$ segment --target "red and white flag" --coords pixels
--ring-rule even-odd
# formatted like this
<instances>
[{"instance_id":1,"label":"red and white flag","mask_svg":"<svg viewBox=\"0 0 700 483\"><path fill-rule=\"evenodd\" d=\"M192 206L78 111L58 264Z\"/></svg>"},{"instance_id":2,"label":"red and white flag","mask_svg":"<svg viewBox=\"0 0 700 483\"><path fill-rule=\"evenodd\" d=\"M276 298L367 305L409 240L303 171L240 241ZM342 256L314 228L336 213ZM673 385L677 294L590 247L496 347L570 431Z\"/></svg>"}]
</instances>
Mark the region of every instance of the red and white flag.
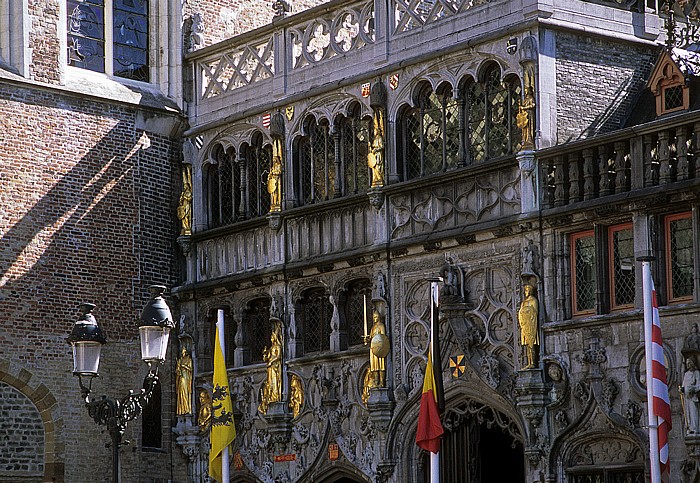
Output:
<instances>
[{"instance_id":1,"label":"red and white flag","mask_svg":"<svg viewBox=\"0 0 700 483\"><path fill-rule=\"evenodd\" d=\"M659 481L665 483L670 483L669 446L668 434L672 427L670 402L659 314L657 297L650 269L649 262L645 260L642 264L644 301L645 344L647 375L647 392L649 413L650 453L653 483Z\"/></svg>"}]
</instances>

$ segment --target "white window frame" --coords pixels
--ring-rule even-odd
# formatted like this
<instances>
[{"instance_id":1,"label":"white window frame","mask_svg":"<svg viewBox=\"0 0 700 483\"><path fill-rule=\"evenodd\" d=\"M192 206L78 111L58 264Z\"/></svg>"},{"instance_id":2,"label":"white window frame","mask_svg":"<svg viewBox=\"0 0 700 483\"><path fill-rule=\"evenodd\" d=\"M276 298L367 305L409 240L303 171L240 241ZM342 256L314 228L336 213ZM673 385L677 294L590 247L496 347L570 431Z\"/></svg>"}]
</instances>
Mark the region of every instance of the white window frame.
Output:
<instances>
[{"instance_id":1,"label":"white window frame","mask_svg":"<svg viewBox=\"0 0 700 483\"><path fill-rule=\"evenodd\" d=\"M0 59L6 68L8 67L17 74L27 77L29 73L29 68L31 57L29 47L29 33L31 25L31 20L28 14L28 0L2 0L0 3Z\"/></svg>"}]
</instances>

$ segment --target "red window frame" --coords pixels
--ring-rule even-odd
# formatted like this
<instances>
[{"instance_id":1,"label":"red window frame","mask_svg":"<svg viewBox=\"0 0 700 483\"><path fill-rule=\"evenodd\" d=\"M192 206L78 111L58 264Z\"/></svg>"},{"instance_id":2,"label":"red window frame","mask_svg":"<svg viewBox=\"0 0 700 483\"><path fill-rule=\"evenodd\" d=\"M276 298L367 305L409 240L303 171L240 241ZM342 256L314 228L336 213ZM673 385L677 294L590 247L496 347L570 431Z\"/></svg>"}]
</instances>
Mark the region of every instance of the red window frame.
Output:
<instances>
[{"instance_id":1,"label":"red window frame","mask_svg":"<svg viewBox=\"0 0 700 483\"><path fill-rule=\"evenodd\" d=\"M692 224L692 212L686 212L669 215L664 218L664 246L666 280L667 299L669 303L674 303L694 300L694 290L689 296L675 297L674 298L672 265L671 240L671 223L679 220L690 219Z\"/></svg>"}]
</instances>

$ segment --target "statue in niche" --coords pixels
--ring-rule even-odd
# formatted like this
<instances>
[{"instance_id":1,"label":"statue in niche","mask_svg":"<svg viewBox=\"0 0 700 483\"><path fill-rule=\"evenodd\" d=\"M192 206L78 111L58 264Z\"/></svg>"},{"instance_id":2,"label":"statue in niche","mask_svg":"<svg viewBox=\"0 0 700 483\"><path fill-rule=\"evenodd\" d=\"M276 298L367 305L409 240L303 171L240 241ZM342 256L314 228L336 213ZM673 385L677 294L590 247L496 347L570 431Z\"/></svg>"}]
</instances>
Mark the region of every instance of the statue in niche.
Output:
<instances>
[{"instance_id":1,"label":"statue in niche","mask_svg":"<svg viewBox=\"0 0 700 483\"><path fill-rule=\"evenodd\" d=\"M454 299L455 298L464 299L463 282L463 274L459 266L455 264L451 257L447 255L445 257L445 262L440 270L440 275L443 281L443 285L440 292L441 296Z\"/></svg>"},{"instance_id":2,"label":"statue in niche","mask_svg":"<svg viewBox=\"0 0 700 483\"><path fill-rule=\"evenodd\" d=\"M297 375L292 373L291 377L290 390L290 398L289 405L295 419L299 414L303 406L304 402L304 395L302 383L301 378Z\"/></svg>"},{"instance_id":3,"label":"statue in niche","mask_svg":"<svg viewBox=\"0 0 700 483\"><path fill-rule=\"evenodd\" d=\"M691 333L687 336L686 341L685 348L691 350L700 351L700 335L697 322L692 325Z\"/></svg>"},{"instance_id":4,"label":"statue in niche","mask_svg":"<svg viewBox=\"0 0 700 483\"><path fill-rule=\"evenodd\" d=\"M523 72L524 76L523 81L524 94L523 98L519 103L518 112L516 116L516 125L521 131L521 149L526 150L530 150L534 149L534 110L536 106L534 86L534 68L530 65L526 65Z\"/></svg>"},{"instance_id":5,"label":"statue in niche","mask_svg":"<svg viewBox=\"0 0 700 483\"><path fill-rule=\"evenodd\" d=\"M267 180L267 189L270 196L270 212L276 211L280 211L281 207L281 195L282 185L281 181L282 171L282 141L278 139L273 141L273 148L272 165Z\"/></svg>"},{"instance_id":6,"label":"statue in niche","mask_svg":"<svg viewBox=\"0 0 700 483\"><path fill-rule=\"evenodd\" d=\"M212 411L212 400L210 395L208 391L204 389L199 389L199 408L197 422L201 433L205 433L209 428L211 423Z\"/></svg>"},{"instance_id":7,"label":"statue in niche","mask_svg":"<svg viewBox=\"0 0 700 483\"><path fill-rule=\"evenodd\" d=\"M369 357L370 365L370 370L373 375L375 387L386 387L386 367L385 360L390 348L390 342L386 334L386 328L383 317L376 308L373 312L373 324L371 328L369 336L370 342L370 353Z\"/></svg>"},{"instance_id":8,"label":"statue in niche","mask_svg":"<svg viewBox=\"0 0 700 483\"><path fill-rule=\"evenodd\" d=\"M193 372L193 361L191 356L185 343L182 343L180 355L176 363L176 384L177 388L176 407L176 413L178 416L192 414L192 394Z\"/></svg>"},{"instance_id":9,"label":"statue in niche","mask_svg":"<svg viewBox=\"0 0 700 483\"><path fill-rule=\"evenodd\" d=\"M374 188L382 187L384 184L384 130L383 109L379 107L374 110L373 121L373 136L370 148L368 154L368 165L372 172L371 187Z\"/></svg>"},{"instance_id":10,"label":"statue in niche","mask_svg":"<svg viewBox=\"0 0 700 483\"><path fill-rule=\"evenodd\" d=\"M539 345L538 314L538 302L535 296L535 287L529 284L523 286L524 297L518 312L518 319L520 331L520 345L525 348L527 363L524 369L534 368L538 362L537 359L537 352Z\"/></svg>"},{"instance_id":11,"label":"statue in niche","mask_svg":"<svg viewBox=\"0 0 700 483\"><path fill-rule=\"evenodd\" d=\"M693 358L686 358L686 370L683 376L682 385L680 389L682 397L683 409L687 435L696 435L700 434L700 413L699 409L700 399L697 394L700 390L700 372L697 368Z\"/></svg>"},{"instance_id":12,"label":"statue in niche","mask_svg":"<svg viewBox=\"0 0 700 483\"><path fill-rule=\"evenodd\" d=\"M362 392L361 397L363 404L367 405L370 393L370 389L377 387L375 383L375 378L373 377L373 373L369 367L368 367L364 374L363 383L363 388Z\"/></svg>"},{"instance_id":13,"label":"statue in niche","mask_svg":"<svg viewBox=\"0 0 700 483\"><path fill-rule=\"evenodd\" d=\"M282 324L280 320L272 319L273 327L270 346L263 349L263 360L267 363L266 378L261 389L259 411L265 415L271 403L282 401L282 365L283 341Z\"/></svg>"},{"instance_id":14,"label":"statue in niche","mask_svg":"<svg viewBox=\"0 0 700 483\"><path fill-rule=\"evenodd\" d=\"M185 164L182 169L182 177L183 185L177 209L177 215L181 223L181 229L180 236L188 236L192 234L192 182L191 165Z\"/></svg>"}]
</instances>

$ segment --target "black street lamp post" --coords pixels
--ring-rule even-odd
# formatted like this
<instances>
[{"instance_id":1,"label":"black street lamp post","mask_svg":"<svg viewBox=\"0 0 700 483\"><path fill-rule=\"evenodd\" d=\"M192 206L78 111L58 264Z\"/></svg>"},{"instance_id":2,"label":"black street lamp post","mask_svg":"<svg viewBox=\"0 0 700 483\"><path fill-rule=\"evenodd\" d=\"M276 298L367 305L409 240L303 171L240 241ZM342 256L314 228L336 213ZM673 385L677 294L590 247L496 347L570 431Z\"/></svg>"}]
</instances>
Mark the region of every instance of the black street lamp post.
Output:
<instances>
[{"instance_id":1,"label":"black street lamp post","mask_svg":"<svg viewBox=\"0 0 700 483\"><path fill-rule=\"evenodd\" d=\"M111 399L103 396L99 399L90 399L92 381L98 374L101 346L106 343L106 338L91 312L96 305L86 303L81 305L82 316L75 324L71 333L67 340L72 346L73 350L74 367L73 374L78 376L82 396L89 415L98 425L105 426L110 434L113 459L113 483L121 483L120 447L123 443L122 438L128 422L137 418L141 415L143 407L148 403L159 380L157 367L165 360L170 331L174 326L171 313L165 301L162 297L165 287L155 285L150 287L152 298L143 309L139 326L142 358L149 366L145 387L138 392L131 390L127 396L122 399Z\"/></svg>"}]
</instances>

